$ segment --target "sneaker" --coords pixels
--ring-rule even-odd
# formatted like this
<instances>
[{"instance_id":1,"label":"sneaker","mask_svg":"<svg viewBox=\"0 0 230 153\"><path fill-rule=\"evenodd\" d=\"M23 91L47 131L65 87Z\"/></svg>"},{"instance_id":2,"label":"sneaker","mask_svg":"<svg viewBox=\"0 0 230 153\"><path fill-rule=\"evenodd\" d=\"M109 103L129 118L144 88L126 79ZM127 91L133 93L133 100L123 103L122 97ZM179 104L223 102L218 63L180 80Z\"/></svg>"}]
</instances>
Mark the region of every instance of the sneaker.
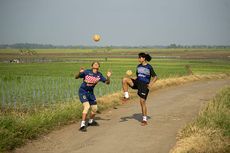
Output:
<instances>
[{"instance_id":1,"label":"sneaker","mask_svg":"<svg viewBox=\"0 0 230 153\"><path fill-rule=\"evenodd\" d=\"M83 126L79 128L79 131L86 132L87 131L86 126Z\"/></svg>"},{"instance_id":2,"label":"sneaker","mask_svg":"<svg viewBox=\"0 0 230 153\"><path fill-rule=\"evenodd\" d=\"M88 123L88 126L100 126L98 125L100 124L95 121L91 122L93 123Z\"/></svg>"},{"instance_id":3,"label":"sneaker","mask_svg":"<svg viewBox=\"0 0 230 153\"><path fill-rule=\"evenodd\" d=\"M147 125L147 121L142 121L141 124L141 126L146 126Z\"/></svg>"}]
</instances>

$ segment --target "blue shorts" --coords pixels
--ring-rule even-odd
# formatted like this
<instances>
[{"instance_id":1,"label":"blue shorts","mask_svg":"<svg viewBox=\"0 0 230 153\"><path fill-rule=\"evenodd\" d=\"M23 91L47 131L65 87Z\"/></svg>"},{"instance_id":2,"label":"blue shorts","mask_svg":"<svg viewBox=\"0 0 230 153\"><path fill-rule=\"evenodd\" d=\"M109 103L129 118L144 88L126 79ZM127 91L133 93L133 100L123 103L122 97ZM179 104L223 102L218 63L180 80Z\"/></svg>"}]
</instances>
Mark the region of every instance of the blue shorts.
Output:
<instances>
[{"instance_id":1,"label":"blue shorts","mask_svg":"<svg viewBox=\"0 0 230 153\"><path fill-rule=\"evenodd\" d=\"M87 91L81 88L79 90L79 98L82 103L87 102L89 102L90 105L96 105L97 104L95 95L94 95L93 91Z\"/></svg>"}]
</instances>

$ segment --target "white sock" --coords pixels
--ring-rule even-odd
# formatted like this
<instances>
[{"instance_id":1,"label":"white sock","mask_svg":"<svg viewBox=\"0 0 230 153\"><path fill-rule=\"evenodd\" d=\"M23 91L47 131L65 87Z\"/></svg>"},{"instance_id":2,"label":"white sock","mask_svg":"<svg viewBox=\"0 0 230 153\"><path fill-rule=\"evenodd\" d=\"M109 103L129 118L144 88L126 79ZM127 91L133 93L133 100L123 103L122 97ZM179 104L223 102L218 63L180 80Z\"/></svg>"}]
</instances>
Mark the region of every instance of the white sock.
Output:
<instances>
[{"instance_id":1,"label":"white sock","mask_svg":"<svg viewBox=\"0 0 230 153\"><path fill-rule=\"evenodd\" d=\"M128 92L124 92L124 96L125 98L129 98L129 93Z\"/></svg>"},{"instance_id":2,"label":"white sock","mask_svg":"<svg viewBox=\"0 0 230 153\"><path fill-rule=\"evenodd\" d=\"M88 123L91 123L89 124L93 123L93 119L89 119Z\"/></svg>"},{"instance_id":3,"label":"white sock","mask_svg":"<svg viewBox=\"0 0 230 153\"><path fill-rule=\"evenodd\" d=\"M147 116L143 116L143 121L147 121Z\"/></svg>"},{"instance_id":4,"label":"white sock","mask_svg":"<svg viewBox=\"0 0 230 153\"><path fill-rule=\"evenodd\" d=\"M81 121L81 127L85 126L85 121Z\"/></svg>"}]
</instances>

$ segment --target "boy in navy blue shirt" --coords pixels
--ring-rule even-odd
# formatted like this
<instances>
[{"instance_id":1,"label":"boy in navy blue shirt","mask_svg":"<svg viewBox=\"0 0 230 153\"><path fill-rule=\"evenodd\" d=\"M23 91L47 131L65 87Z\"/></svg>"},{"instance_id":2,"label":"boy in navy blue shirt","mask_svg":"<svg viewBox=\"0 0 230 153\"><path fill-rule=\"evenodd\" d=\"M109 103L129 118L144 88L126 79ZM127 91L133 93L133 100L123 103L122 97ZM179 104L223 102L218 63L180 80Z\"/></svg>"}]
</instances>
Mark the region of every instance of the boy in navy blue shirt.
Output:
<instances>
[{"instance_id":1,"label":"boy in navy blue shirt","mask_svg":"<svg viewBox=\"0 0 230 153\"><path fill-rule=\"evenodd\" d=\"M91 111L90 118L88 124L88 126L97 126L99 125L94 119L97 109L97 105L96 98L94 94L94 88L99 81L100 81L109 85L110 81L111 72L107 72L107 76L106 78L99 72L99 68L100 66L99 62L93 62L91 66L92 66L92 69L89 69L85 70L82 68L81 67L80 72L75 75L75 79L82 78L83 78L83 82L80 87L79 90L79 98L83 105L82 119L80 129L78 130L85 132L86 132L86 125L85 123L87 114L90 107L91 107Z\"/></svg>"},{"instance_id":2,"label":"boy in navy blue shirt","mask_svg":"<svg viewBox=\"0 0 230 153\"><path fill-rule=\"evenodd\" d=\"M157 76L152 67L148 62L151 61L151 56L148 54L143 53L139 53L138 56L139 57L138 60L140 64L137 66L136 73L136 79L128 78L123 78L122 84L124 93L124 98L123 100L125 101L129 99L128 87L130 86L133 89L137 89L138 91L137 93L140 98L140 102L142 111L143 118L141 126L142 125L147 125L147 112L146 101L149 91L148 87L150 86L150 82L153 83L157 80ZM151 78L153 77L153 79L151 82Z\"/></svg>"}]
</instances>

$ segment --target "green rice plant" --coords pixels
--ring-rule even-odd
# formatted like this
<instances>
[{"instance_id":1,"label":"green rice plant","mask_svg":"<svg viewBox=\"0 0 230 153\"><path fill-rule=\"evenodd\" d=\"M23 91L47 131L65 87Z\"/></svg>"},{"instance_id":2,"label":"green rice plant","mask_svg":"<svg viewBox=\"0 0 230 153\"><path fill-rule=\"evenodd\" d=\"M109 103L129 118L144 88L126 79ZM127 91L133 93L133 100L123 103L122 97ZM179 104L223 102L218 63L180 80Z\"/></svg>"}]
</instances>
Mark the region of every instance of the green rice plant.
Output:
<instances>
[{"instance_id":1,"label":"green rice plant","mask_svg":"<svg viewBox=\"0 0 230 153\"><path fill-rule=\"evenodd\" d=\"M77 73L82 65L85 69L90 68L91 61L87 61L82 63L67 63L63 62L53 63L41 63L19 64L0 63L0 97L1 109L16 109L29 110L34 108L32 107L49 107L57 103L61 103L73 101L78 101L78 90L82 81L81 79L74 79L74 74ZM189 75L184 65L189 65L191 70L194 74L207 73L216 73L223 72L228 73L230 70L229 61L211 60L191 60L169 59L154 59L150 62L158 76L159 79L163 79L171 77L178 77L186 75ZM135 75L136 67L138 63L137 59L127 58L122 59L116 58L106 60L101 62L100 70L105 77L107 70L112 70L111 84L109 86L99 83L95 88L95 95L98 97L116 92L117 91L121 90L121 81L127 70L133 70L133 78Z\"/></svg>"}]
</instances>

